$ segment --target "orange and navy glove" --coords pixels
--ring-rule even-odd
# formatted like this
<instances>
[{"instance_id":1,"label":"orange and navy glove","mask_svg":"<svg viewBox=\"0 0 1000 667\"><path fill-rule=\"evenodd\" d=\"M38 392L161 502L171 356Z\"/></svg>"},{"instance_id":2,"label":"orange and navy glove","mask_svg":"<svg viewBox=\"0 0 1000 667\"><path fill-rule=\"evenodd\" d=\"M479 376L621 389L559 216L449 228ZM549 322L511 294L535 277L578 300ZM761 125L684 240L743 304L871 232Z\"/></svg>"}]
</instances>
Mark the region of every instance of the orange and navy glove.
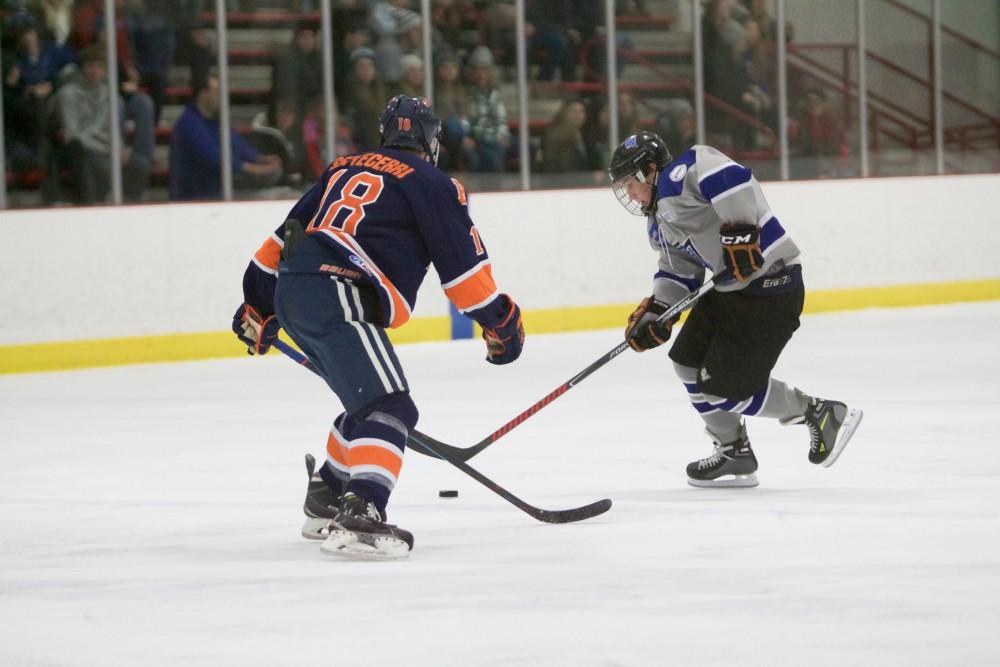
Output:
<instances>
[{"instance_id":1,"label":"orange and navy glove","mask_svg":"<svg viewBox=\"0 0 1000 667\"><path fill-rule=\"evenodd\" d=\"M725 223L720 226L720 239L723 247L725 264L728 269L738 281L743 281L763 266L763 260L760 244L758 227L751 223Z\"/></svg>"},{"instance_id":2,"label":"orange and navy glove","mask_svg":"<svg viewBox=\"0 0 1000 667\"><path fill-rule=\"evenodd\" d=\"M661 322L658 318L669 309L669 305L651 296L643 299L629 317L625 333L626 342L636 351L640 352L655 348L667 342L671 335L672 325L679 319L679 315Z\"/></svg>"},{"instance_id":3,"label":"orange and navy glove","mask_svg":"<svg viewBox=\"0 0 1000 667\"><path fill-rule=\"evenodd\" d=\"M232 329L239 339L248 345L247 352L251 355L258 354L262 355L267 353L277 337L280 329L280 324L274 315L264 317L253 307L245 303L239 307L234 315Z\"/></svg>"},{"instance_id":4,"label":"orange and navy glove","mask_svg":"<svg viewBox=\"0 0 1000 667\"><path fill-rule=\"evenodd\" d=\"M489 328L484 326L482 336L487 346L487 361L492 364L501 365L513 362L519 357L522 351L525 336L520 308L507 294L500 294L501 307L506 313L499 325Z\"/></svg>"}]
</instances>

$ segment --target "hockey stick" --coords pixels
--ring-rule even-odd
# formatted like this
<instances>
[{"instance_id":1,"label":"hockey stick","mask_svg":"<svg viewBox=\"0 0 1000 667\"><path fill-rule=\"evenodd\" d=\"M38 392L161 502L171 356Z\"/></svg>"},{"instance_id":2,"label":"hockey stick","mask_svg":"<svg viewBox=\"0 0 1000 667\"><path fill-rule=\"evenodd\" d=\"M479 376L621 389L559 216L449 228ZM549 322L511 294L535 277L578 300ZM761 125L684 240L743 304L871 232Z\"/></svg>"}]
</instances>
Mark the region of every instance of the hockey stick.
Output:
<instances>
[{"instance_id":1,"label":"hockey stick","mask_svg":"<svg viewBox=\"0 0 1000 667\"><path fill-rule=\"evenodd\" d=\"M630 347L627 341L623 341L590 365L475 445L463 448L453 446L425 437L425 445L433 446L436 451L447 453L450 457L466 461L472 458L581 382ZM696 291L692 292L677 302L665 312L657 318L657 322L662 322L677 316L714 287L717 279L728 275L728 273L721 273L709 279Z\"/></svg>"},{"instance_id":2,"label":"hockey stick","mask_svg":"<svg viewBox=\"0 0 1000 667\"><path fill-rule=\"evenodd\" d=\"M539 521L557 524L581 521L603 514L611 508L613 502L608 498L580 507L563 510L546 510L533 506L519 498L469 465L465 461L450 454L449 450L462 450L446 445L413 429L409 435L407 443L414 450L448 462L509 502ZM307 357L277 338L273 345L284 354L306 368L319 375L318 369L311 363Z\"/></svg>"}]
</instances>

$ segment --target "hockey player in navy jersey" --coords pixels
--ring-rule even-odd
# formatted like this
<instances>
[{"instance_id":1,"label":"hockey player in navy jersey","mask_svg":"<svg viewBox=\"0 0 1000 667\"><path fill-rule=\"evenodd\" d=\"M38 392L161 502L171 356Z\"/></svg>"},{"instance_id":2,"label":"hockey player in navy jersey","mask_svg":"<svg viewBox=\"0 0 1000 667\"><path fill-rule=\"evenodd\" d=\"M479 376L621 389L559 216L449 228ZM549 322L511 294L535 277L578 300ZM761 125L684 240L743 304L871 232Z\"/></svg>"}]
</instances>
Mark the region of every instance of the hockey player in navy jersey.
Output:
<instances>
[{"instance_id":1,"label":"hockey player in navy jersey","mask_svg":"<svg viewBox=\"0 0 1000 667\"><path fill-rule=\"evenodd\" d=\"M244 301L233 318L233 330L253 354L265 354L282 327L319 370L344 407L328 432L326 461L315 476L311 472L305 507L307 519L302 531L305 537L325 540L321 548L330 554L379 558L406 557L414 542L411 533L386 522L386 504L401 471L405 441L419 419L404 372L384 330L405 325L429 265L433 263L446 293L455 306L482 326L488 362L501 365L515 361L521 353L524 337L519 306L496 288L486 247L468 213L468 198L461 184L436 168L441 124L425 99L399 95L392 99L380 117L381 146L378 150L335 158L318 181L291 209L287 221L264 242L244 272Z\"/></svg>"},{"instance_id":2,"label":"hockey player in navy jersey","mask_svg":"<svg viewBox=\"0 0 1000 667\"><path fill-rule=\"evenodd\" d=\"M842 402L812 397L770 375L776 361L798 325L805 295L798 248L770 209L759 184L749 170L712 147L697 144L674 160L659 135L644 131L627 138L613 153L609 171L616 197L631 213L646 217L649 243L660 254L651 297L644 298L629 318L625 336L632 348L641 352L668 342L674 321L655 321L675 302L702 286L706 270L719 277L714 288L697 302L668 353L714 445L713 455L687 465L688 482L695 486L757 486L757 464L742 416L772 417L786 424L804 424L810 432L809 462L829 467L837 460L864 414L859 409L850 409Z\"/></svg>"}]
</instances>

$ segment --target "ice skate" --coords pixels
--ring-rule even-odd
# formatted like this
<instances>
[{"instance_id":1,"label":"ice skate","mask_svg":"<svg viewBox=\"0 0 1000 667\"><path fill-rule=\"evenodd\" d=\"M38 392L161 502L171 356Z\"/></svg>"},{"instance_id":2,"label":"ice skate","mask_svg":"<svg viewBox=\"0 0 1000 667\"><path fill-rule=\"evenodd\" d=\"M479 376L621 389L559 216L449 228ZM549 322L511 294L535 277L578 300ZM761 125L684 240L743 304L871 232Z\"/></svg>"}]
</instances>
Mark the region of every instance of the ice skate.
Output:
<instances>
[{"instance_id":1,"label":"ice skate","mask_svg":"<svg viewBox=\"0 0 1000 667\"><path fill-rule=\"evenodd\" d=\"M715 449L712 455L691 463L687 466L688 484L698 487L755 487L759 483L755 473L758 466L757 461L745 432L740 438L727 443L722 443L708 431L713 440Z\"/></svg>"},{"instance_id":2,"label":"ice skate","mask_svg":"<svg viewBox=\"0 0 1000 667\"><path fill-rule=\"evenodd\" d=\"M301 530L302 536L307 539L322 540L328 538L330 525L339 510L339 498L316 471L316 459L310 454L305 454L305 461L309 479L303 508L306 518Z\"/></svg>"},{"instance_id":3,"label":"ice skate","mask_svg":"<svg viewBox=\"0 0 1000 667\"><path fill-rule=\"evenodd\" d=\"M863 411L859 409L850 409L843 403L835 401L816 398L811 398L804 415L781 421L785 424L805 424L810 432L810 449L808 457L810 462L828 467L832 466L843 451L863 417Z\"/></svg>"},{"instance_id":4,"label":"ice skate","mask_svg":"<svg viewBox=\"0 0 1000 667\"><path fill-rule=\"evenodd\" d=\"M353 559L376 560L393 560L407 557L413 545L413 537L410 532L393 525L385 523L385 516L370 502L348 491L340 499L340 510L330 525L329 535L319 549L325 553L335 556Z\"/></svg>"}]
</instances>

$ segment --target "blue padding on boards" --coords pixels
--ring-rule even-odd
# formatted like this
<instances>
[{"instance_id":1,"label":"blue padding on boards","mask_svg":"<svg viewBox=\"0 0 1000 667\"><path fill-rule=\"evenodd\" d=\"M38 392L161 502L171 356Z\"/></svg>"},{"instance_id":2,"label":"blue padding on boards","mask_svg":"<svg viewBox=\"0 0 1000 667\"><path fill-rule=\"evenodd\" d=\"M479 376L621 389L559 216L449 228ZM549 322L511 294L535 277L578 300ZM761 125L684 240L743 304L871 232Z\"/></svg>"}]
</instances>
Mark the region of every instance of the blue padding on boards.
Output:
<instances>
[{"instance_id":1,"label":"blue padding on boards","mask_svg":"<svg viewBox=\"0 0 1000 667\"><path fill-rule=\"evenodd\" d=\"M449 307L451 320L451 339L468 339L473 337L473 321L469 318L458 311L454 304L449 303Z\"/></svg>"}]
</instances>

